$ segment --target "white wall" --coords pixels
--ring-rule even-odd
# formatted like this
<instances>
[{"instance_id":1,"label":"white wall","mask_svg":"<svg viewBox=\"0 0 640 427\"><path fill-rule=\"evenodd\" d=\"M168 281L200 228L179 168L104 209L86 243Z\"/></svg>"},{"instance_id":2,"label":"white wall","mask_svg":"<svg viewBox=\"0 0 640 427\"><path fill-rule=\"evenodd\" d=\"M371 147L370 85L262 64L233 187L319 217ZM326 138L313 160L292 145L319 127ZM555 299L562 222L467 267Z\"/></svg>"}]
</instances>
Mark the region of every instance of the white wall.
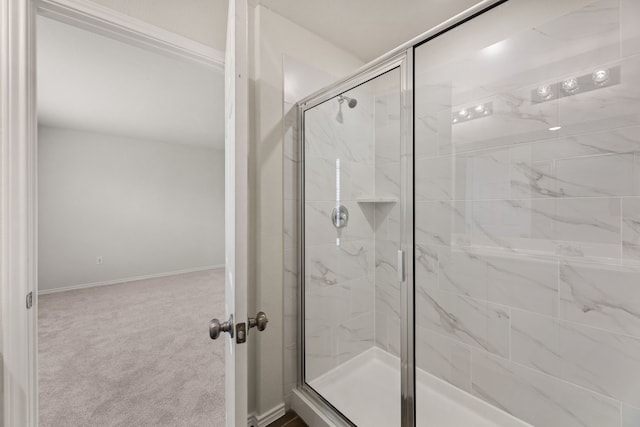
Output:
<instances>
[{"instance_id":1,"label":"white wall","mask_svg":"<svg viewBox=\"0 0 640 427\"><path fill-rule=\"evenodd\" d=\"M47 290L224 264L224 156L221 150L176 144L132 139L108 135L40 126L39 134L39 291ZM96 256L103 256L103 265L96 264Z\"/></svg>"},{"instance_id":2,"label":"white wall","mask_svg":"<svg viewBox=\"0 0 640 427\"><path fill-rule=\"evenodd\" d=\"M134 1L126 0L91 0L107 7L183 36L207 45L221 51L225 51L227 11L228 5L227 0L138 0Z\"/></svg>"}]
</instances>

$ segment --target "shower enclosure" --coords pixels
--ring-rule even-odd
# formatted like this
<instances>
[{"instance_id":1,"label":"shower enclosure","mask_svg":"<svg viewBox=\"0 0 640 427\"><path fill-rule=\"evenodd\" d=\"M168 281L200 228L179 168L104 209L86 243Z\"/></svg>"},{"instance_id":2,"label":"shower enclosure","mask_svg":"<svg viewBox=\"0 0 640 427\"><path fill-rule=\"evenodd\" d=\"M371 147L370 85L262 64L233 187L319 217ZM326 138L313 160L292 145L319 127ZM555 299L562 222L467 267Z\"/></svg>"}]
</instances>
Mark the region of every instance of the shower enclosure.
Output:
<instances>
[{"instance_id":1,"label":"shower enclosure","mask_svg":"<svg viewBox=\"0 0 640 427\"><path fill-rule=\"evenodd\" d=\"M337 425L459 427L517 426L556 427L640 427L640 3L636 0L510 0L484 3L380 59L360 73L299 102L300 149L299 200L299 389L316 411Z\"/></svg>"}]
</instances>

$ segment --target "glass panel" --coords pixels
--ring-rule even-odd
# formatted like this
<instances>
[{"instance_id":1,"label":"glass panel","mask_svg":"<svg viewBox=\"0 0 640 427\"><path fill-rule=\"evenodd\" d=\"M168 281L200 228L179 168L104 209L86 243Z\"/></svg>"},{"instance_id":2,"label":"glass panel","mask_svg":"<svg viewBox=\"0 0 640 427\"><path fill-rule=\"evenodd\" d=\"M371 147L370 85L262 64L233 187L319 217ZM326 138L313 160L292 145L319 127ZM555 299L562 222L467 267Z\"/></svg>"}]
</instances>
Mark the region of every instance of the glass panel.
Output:
<instances>
[{"instance_id":1,"label":"glass panel","mask_svg":"<svg viewBox=\"0 0 640 427\"><path fill-rule=\"evenodd\" d=\"M396 68L305 112L304 127L304 241L305 263L304 343L305 381L329 403L355 424L361 426L400 425L400 289L396 271L397 251L400 247L400 69Z\"/></svg>"},{"instance_id":2,"label":"glass panel","mask_svg":"<svg viewBox=\"0 0 640 427\"><path fill-rule=\"evenodd\" d=\"M416 383L417 426L484 426L597 427L640 426L640 226L640 4L637 0L561 1L511 0L415 49L415 147Z\"/></svg>"}]
</instances>

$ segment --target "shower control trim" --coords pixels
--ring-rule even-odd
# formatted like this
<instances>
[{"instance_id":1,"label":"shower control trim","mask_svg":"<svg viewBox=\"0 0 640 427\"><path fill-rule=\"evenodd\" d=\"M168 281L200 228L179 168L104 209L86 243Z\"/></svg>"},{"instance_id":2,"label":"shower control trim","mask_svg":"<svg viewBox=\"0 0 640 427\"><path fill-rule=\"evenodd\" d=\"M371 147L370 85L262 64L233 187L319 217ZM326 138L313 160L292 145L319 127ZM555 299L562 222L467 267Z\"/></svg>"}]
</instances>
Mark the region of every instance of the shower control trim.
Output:
<instances>
[{"instance_id":1,"label":"shower control trim","mask_svg":"<svg viewBox=\"0 0 640 427\"><path fill-rule=\"evenodd\" d=\"M397 253L397 280L401 283L405 281L405 268L404 251L402 250L398 250Z\"/></svg>"},{"instance_id":2,"label":"shower control trim","mask_svg":"<svg viewBox=\"0 0 640 427\"><path fill-rule=\"evenodd\" d=\"M331 219L334 226L338 229L342 229L348 225L349 216L349 212L347 208L343 205L339 205L338 207L334 208L331 215Z\"/></svg>"}]
</instances>

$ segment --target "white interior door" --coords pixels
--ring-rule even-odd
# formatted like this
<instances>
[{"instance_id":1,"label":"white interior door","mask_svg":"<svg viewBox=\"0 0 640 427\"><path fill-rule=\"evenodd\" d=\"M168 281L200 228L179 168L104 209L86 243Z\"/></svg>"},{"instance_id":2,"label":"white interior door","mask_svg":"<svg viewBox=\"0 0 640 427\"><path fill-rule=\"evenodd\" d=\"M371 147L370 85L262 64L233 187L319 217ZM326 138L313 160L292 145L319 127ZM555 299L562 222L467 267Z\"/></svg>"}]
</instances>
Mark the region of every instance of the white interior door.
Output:
<instances>
[{"instance_id":1,"label":"white interior door","mask_svg":"<svg viewBox=\"0 0 640 427\"><path fill-rule=\"evenodd\" d=\"M225 295L226 301L226 320L232 315L236 323L247 322L247 269L248 247L248 100L247 59L248 55L247 16L247 0L229 0L229 7L225 63L225 106L226 120L225 139L226 193L225 197L226 209L225 241L226 267ZM226 342L225 385L226 427L234 427L247 424L247 344L238 344L238 333L234 331L233 337L229 334L224 334Z\"/></svg>"}]
</instances>

